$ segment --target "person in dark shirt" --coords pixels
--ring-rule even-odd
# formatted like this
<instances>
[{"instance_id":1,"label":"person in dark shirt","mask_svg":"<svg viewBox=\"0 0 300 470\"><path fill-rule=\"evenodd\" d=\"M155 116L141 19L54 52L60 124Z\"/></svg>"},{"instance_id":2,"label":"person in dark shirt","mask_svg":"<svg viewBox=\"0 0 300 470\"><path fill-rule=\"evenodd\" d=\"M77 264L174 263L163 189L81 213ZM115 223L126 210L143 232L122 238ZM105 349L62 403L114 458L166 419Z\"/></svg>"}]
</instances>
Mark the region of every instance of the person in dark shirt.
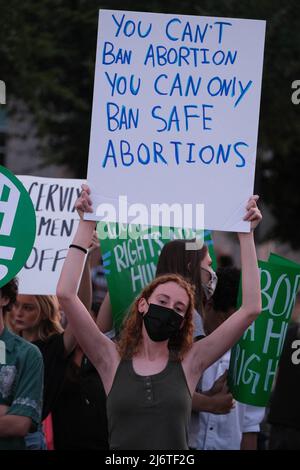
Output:
<instances>
[{"instance_id":1,"label":"person in dark shirt","mask_svg":"<svg viewBox=\"0 0 300 470\"><path fill-rule=\"evenodd\" d=\"M85 356L78 345L69 357L58 400L55 403L52 410L52 414L54 441L54 448L57 450L108 450L108 438L106 408L106 397L102 382L96 370Z\"/></svg>"},{"instance_id":2,"label":"person in dark shirt","mask_svg":"<svg viewBox=\"0 0 300 470\"><path fill-rule=\"evenodd\" d=\"M64 331L60 323L60 311L58 301L56 296L44 295L18 295L17 300L14 305L12 311L14 318L15 327L23 338L37 346L43 355L45 371L44 382L44 393L42 417L43 420L47 417L59 393L64 375L68 356L73 350L76 345L76 341L68 326Z\"/></svg>"},{"instance_id":3,"label":"person in dark shirt","mask_svg":"<svg viewBox=\"0 0 300 470\"><path fill-rule=\"evenodd\" d=\"M73 448L90 449L88 440L82 437L86 434L91 440L91 445L99 450L107 448L106 404L105 395L103 401L103 387L100 379L94 370L89 369L89 374L79 367L77 343L68 325L64 331L60 324L60 315L59 306L56 296L28 295L19 295L14 307L14 314L15 324L24 338L36 345L40 350L43 356L45 369L44 390L44 399L42 416L43 420L51 413L53 422L54 443L61 449ZM98 430L88 423L91 416L90 409L96 410ZM78 368L77 379L69 381L71 371ZM78 428L74 425L77 421L82 427L82 432L79 440ZM39 447L40 437L35 433L36 443L34 448ZM93 405L88 407L86 401L82 402L81 394ZM66 400L70 388L72 387L71 400ZM31 441L33 437L29 435L26 440ZM97 392L97 400L93 398ZM77 357L77 364L73 360ZM61 419L58 415L61 411ZM86 387L84 393L82 388Z\"/></svg>"},{"instance_id":4,"label":"person in dark shirt","mask_svg":"<svg viewBox=\"0 0 300 470\"><path fill-rule=\"evenodd\" d=\"M270 450L300 450L300 351L300 323L296 322L292 322L288 328L287 334L284 345L282 355L280 359L276 383L271 398L268 421L271 425L269 447Z\"/></svg>"}]
</instances>

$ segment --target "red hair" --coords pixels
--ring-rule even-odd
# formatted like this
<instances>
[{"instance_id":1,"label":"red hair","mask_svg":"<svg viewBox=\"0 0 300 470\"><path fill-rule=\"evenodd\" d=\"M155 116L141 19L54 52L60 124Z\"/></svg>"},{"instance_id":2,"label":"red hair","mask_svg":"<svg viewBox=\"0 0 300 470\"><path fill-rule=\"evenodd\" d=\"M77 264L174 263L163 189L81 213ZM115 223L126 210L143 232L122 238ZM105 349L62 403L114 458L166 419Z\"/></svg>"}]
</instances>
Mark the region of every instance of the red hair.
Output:
<instances>
[{"instance_id":1,"label":"red hair","mask_svg":"<svg viewBox=\"0 0 300 470\"><path fill-rule=\"evenodd\" d=\"M178 334L170 339L168 345L171 355L174 360L182 360L184 356L191 347L193 343L193 333L194 327L193 322L194 300L194 287L180 276L176 274L166 274L156 278L147 286L144 289L135 301L128 316L125 320L123 328L118 345L118 350L122 359L131 359L140 349L142 342L142 335L143 317L138 308L139 303L142 298L148 300L156 288L160 285L170 282L174 282L185 290L189 298L189 303L187 311L184 317L183 325Z\"/></svg>"}]
</instances>

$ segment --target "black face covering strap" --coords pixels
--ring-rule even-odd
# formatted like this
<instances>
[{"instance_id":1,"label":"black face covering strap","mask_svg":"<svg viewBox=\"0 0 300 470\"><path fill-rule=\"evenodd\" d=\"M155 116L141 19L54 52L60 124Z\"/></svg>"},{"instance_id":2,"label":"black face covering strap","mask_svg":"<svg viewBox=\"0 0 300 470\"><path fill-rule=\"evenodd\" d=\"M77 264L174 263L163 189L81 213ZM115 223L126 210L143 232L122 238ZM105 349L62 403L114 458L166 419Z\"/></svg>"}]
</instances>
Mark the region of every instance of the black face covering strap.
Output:
<instances>
[{"instance_id":1,"label":"black face covering strap","mask_svg":"<svg viewBox=\"0 0 300 470\"><path fill-rule=\"evenodd\" d=\"M176 333L178 332L181 326L184 318L172 309L158 305L154 304L150 304L148 311L143 318L146 330L149 336L152 341L166 341Z\"/></svg>"}]
</instances>

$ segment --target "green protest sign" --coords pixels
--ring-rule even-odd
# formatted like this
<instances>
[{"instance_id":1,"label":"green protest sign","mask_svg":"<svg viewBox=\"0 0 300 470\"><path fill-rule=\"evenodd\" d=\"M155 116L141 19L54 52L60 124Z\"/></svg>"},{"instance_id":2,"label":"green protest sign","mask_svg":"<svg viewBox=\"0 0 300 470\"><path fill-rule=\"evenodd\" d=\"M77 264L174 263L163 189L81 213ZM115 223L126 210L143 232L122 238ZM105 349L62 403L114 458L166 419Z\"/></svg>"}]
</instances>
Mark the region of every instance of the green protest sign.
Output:
<instances>
[{"instance_id":1,"label":"green protest sign","mask_svg":"<svg viewBox=\"0 0 300 470\"><path fill-rule=\"evenodd\" d=\"M297 263L293 261L287 259L281 256L274 253L271 253L269 256L268 262L275 264L283 265L293 267L300 270L300 264Z\"/></svg>"},{"instance_id":2,"label":"green protest sign","mask_svg":"<svg viewBox=\"0 0 300 470\"><path fill-rule=\"evenodd\" d=\"M22 184L8 169L0 166L0 288L11 280L23 267L31 252L34 243L36 231L36 217L31 198Z\"/></svg>"},{"instance_id":3,"label":"green protest sign","mask_svg":"<svg viewBox=\"0 0 300 470\"><path fill-rule=\"evenodd\" d=\"M172 239L193 238L193 232L184 231L184 237L181 229L170 229L170 238L162 237L162 227L152 227L141 232L140 236L132 238L127 235L127 226L122 230L119 231L118 224L111 224L107 225L100 222L97 226L97 230L101 245L101 249L105 275L107 279L113 313L114 321L117 328L119 327L130 306L141 290L155 277L156 267L161 250L165 244ZM213 266L216 266L216 260L214 252L212 239L209 231L205 231L204 236L204 241L208 245L209 251L213 261ZM151 237L147 235L151 229ZM108 236L103 236L105 231ZM119 235L115 238L116 233Z\"/></svg>"},{"instance_id":4,"label":"green protest sign","mask_svg":"<svg viewBox=\"0 0 300 470\"><path fill-rule=\"evenodd\" d=\"M282 350L291 314L295 304L297 292L300 284L300 265L297 269L288 262L286 265L259 261L261 281L262 313L257 319L246 331L242 337L232 350L229 372L229 385L235 399L243 403L258 406L267 406L273 382ZM241 291L239 295L238 305L241 305Z\"/></svg>"}]
</instances>

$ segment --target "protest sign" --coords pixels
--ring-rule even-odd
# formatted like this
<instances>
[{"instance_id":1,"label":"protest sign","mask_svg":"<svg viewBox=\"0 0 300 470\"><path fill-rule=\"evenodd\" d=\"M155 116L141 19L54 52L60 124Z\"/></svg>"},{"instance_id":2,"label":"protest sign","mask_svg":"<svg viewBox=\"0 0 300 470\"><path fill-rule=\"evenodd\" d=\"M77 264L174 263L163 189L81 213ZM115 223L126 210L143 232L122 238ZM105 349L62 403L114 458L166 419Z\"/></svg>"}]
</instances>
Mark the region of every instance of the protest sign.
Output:
<instances>
[{"instance_id":1,"label":"protest sign","mask_svg":"<svg viewBox=\"0 0 300 470\"><path fill-rule=\"evenodd\" d=\"M0 166L0 288L8 282L17 274L24 265L32 249L35 239L36 227L35 212L30 198L22 183L6 168Z\"/></svg>"},{"instance_id":2,"label":"protest sign","mask_svg":"<svg viewBox=\"0 0 300 470\"><path fill-rule=\"evenodd\" d=\"M300 267L291 266L291 262L287 260L286 265L259 261L261 281L262 313L257 319L246 331L242 337L232 350L229 373L229 379L230 389L236 399L241 402L258 406L267 406L284 342L288 325L296 300L296 296L300 283ZM241 305L241 291L238 304Z\"/></svg>"},{"instance_id":3,"label":"protest sign","mask_svg":"<svg viewBox=\"0 0 300 470\"><path fill-rule=\"evenodd\" d=\"M167 225L162 220L167 207L159 208L163 203L182 213L171 226L199 229L202 221L199 211L204 203L204 226L212 230L250 231L250 223L242 221L247 200L253 193L265 29L265 21L254 20L101 10L99 17L92 118L88 171L88 182L92 192L94 214L85 216L89 219L141 224L151 226ZM186 206L191 210L188 215L185 211Z\"/></svg>"},{"instance_id":4,"label":"protest sign","mask_svg":"<svg viewBox=\"0 0 300 470\"><path fill-rule=\"evenodd\" d=\"M119 327L131 304L145 286L155 277L156 267L161 250L168 240L162 239L162 227L151 227L152 238L147 236L134 239L124 236L124 237L100 239L104 271L107 279L115 326ZM210 232L206 231L204 241L208 246L213 262L213 266L216 266L216 261ZM171 239L183 239L182 233L176 229L172 229ZM102 223L98 223L97 230L99 231ZM149 232L145 229L145 234ZM189 236L186 232L185 236Z\"/></svg>"},{"instance_id":5,"label":"protest sign","mask_svg":"<svg viewBox=\"0 0 300 470\"><path fill-rule=\"evenodd\" d=\"M74 204L81 191L81 185L85 180L73 179L49 178L30 176L19 176L30 196L35 210L37 223L37 234L35 243L30 255L23 269L19 274L19 292L25 294L31 294L52 295L56 293L56 287L68 248L75 234L78 224L79 216L74 208Z\"/></svg>"}]
</instances>

